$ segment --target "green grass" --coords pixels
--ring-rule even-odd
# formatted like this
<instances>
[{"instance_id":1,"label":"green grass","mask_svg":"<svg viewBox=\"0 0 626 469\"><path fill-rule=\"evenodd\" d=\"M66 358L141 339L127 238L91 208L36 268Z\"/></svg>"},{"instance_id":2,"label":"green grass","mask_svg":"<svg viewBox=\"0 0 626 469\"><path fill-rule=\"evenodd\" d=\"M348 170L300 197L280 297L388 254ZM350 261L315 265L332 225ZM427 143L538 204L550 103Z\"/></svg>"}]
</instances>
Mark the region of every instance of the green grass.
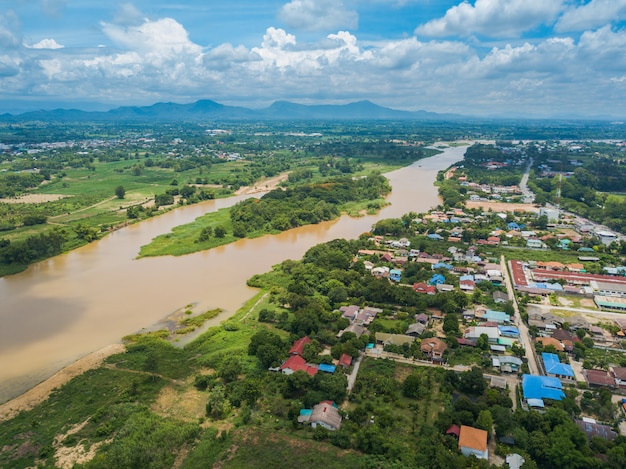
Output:
<instances>
[{"instance_id":1,"label":"green grass","mask_svg":"<svg viewBox=\"0 0 626 469\"><path fill-rule=\"evenodd\" d=\"M37 466L36 460L40 459L48 463L46 467L53 467L52 458L54 437L91 418L90 422L81 432L81 437L88 437L96 441L106 438L98 428L110 421L111 417L104 417L115 407L127 406L125 413L130 414L143 407L133 403L138 399L146 403L152 402L165 383L162 379L148 380L143 377L130 372L100 368L80 375L61 388L53 392L49 399L31 410L21 413L15 418L3 423L0 433L0 467L22 468ZM94 419L93 415L102 415L102 419ZM115 428L116 423L111 423L111 430Z\"/></svg>"},{"instance_id":2,"label":"green grass","mask_svg":"<svg viewBox=\"0 0 626 469\"><path fill-rule=\"evenodd\" d=\"M221 453L218 458L219 466L225 469L246 469L252 466L279 469L291 469L295 467L312 467L312 463L316 467L338 468L361 467L365 460L370 458L354 451L342 450L327 443L320 443L300 435L300 433L285 433L277 431L262 431L258 429L248 428L233 432L228 450Z\"/></svg>"},{"instance_id":3,"label":"green grass","mask_svg":"<svg viewBox=\"0 0 626 469\"><path fill-rule=\"evenodd\" d=\"M214 212L208 213L198 218L191 223L178 226L174 228L171 233L160 235L155 238L148 244L141 247L138 258L154 256L169 255L179 256L208 249L233 242L240 239L232 235L232 225L230 219L230 208L224 208ZM213 235L208 241L200 243L196 242L201 232L204 227L211 227L214 229L219 226L223 227L226 231L226 236L222 238L218 238Z\"/></svg>"}]
</instances>

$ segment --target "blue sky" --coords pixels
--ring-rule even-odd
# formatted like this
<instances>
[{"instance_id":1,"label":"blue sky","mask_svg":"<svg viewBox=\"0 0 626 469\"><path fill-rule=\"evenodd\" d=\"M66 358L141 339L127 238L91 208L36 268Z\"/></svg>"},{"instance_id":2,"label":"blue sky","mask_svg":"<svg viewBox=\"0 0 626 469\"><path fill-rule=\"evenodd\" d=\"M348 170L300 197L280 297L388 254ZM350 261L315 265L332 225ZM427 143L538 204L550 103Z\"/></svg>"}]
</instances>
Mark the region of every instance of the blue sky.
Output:
<instances>
[{"instance_id":1,"label":"blue sky","mask_svg":"<svg viewBox=\"0 0 626 469\"><path fill-rule=\"evenodd\" d=\"M561 116L626 118L626 0L282 0L176 1L97 2L89 0L0 0L0 112L71 107L87 109L150 104L160 101L191 102L200 99L212 99L225 104L260 108L280 99L303 103L343 103L366 99L391 108L488 116L557 117Z\"/></svg>"}]
</instances>

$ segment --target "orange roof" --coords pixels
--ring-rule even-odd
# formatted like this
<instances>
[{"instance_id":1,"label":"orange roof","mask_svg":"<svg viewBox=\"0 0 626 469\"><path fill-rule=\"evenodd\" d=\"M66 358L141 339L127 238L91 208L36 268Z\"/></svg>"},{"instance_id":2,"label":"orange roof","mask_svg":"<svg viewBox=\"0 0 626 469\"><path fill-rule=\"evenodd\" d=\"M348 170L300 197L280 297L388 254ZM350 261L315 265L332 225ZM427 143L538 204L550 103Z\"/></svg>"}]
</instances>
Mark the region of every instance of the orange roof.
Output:
<instances>
[{"instance_id":1,"label":"orange roof","mask_svg":"<svg viewBox=\"0 0 626 469\"><path fill-rule=\"evenodd\" d=\"M464 425L461 425L460 432L458 447L460 449L463 447L474 449L482 452L486 451L487 447L487 438L488 434L487 431Z\"/></svg>"}]
</instances>

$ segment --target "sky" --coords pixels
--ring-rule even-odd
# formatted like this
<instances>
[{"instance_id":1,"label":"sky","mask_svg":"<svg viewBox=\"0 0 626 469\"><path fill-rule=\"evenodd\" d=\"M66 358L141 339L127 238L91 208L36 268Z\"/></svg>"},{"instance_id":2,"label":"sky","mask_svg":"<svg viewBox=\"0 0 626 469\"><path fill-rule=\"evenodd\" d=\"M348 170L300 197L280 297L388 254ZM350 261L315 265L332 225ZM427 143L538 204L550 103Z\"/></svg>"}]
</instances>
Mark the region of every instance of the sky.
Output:
<instances>
[{"instance_id":1,"label":"sky","mask_svg":"<svg viewBox=\"0 0 626 469\"><path fill-rule=\"evenodd\" d=\"M188 0L168 2L162 0L110 1L82 0L0 0L0 112L19 112L32 109L75 108L88 110L168 102L186 103L208 98L224 104L260 108L280 99L308 104L342 104L366 99L390 108L483 116L626 118L626 0Z\"/></svg>"}]
</instances>

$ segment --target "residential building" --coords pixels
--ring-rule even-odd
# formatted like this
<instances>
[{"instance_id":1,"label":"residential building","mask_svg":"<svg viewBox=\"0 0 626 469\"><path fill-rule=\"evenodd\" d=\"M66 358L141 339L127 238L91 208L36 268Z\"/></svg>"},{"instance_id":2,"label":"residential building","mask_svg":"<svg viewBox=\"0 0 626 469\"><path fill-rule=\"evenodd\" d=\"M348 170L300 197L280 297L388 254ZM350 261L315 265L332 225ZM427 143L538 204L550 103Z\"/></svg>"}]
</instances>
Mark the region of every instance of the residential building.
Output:
<instances>
[{"instance_id":1,"label":"residential building","mask_svg":"<svg viewBox=\"0 0 626 469\"><path fill-rule=\"evenodd\" d=\"M488 435L487 431L464 425L461 425L459 435L458 447L462 454L467 457L473 455L480 459L488 459L488 454L487 441Z\"/></svg>"},{"instance_id":2,"label":"residential building","mask_svg":"<svg viewBox=\"0 0 626 469\"><path fill-rule=\"evenodd\" d=\"M545 371L548 376L553 376L562 379L574 379L575 377L573 370L571 366L567 364L561 363L558 355L545 352L541 354L544 364Z\"/></svg>"},{"instance_id":3,"label":"residential building","mask_svg":"<svg viewBox=\"0 0 626 469\"><path fill-rule=\"evenodd\" d=\"M309 422L314 429L319 425L326 429L331 431L338 430L341 426L342 418L336 406L331 401L323 401L313 407L313 410L309 419Z\"/></svg>"}]
</instances>

